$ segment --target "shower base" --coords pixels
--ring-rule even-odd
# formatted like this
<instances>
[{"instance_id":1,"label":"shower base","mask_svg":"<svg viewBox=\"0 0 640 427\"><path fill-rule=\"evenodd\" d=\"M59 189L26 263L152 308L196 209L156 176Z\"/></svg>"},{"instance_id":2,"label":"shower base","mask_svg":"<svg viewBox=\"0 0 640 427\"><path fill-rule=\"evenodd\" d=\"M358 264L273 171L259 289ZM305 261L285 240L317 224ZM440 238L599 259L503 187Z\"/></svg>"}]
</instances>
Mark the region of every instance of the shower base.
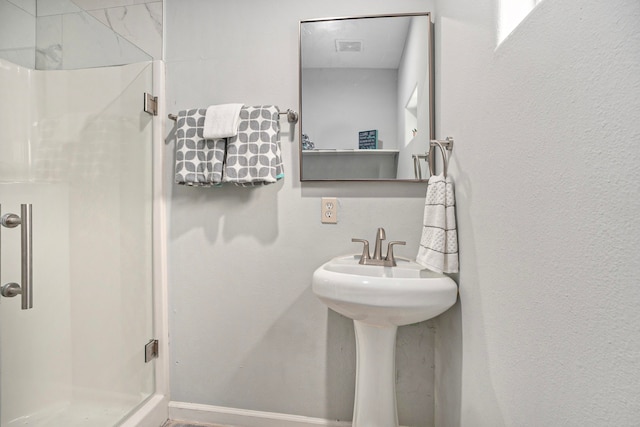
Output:
<instances>
[{"instance_id":1,"label":"shower base","mask_svg":"<svg viewBox=\"0 0 640 427\"><path fill-rule=\"evenodd\" d=\"M76 398L70 402L63 402L52 405L38 412L15 419L7 423L5 427L15 427L27 425L31 427L49 427L53 426L76 427L105 427L114 426L133 411L139 404L143 402L144 398L130 396L126 398L97 399L93 397L84 397Z\"/></svg>"}]
</instances>

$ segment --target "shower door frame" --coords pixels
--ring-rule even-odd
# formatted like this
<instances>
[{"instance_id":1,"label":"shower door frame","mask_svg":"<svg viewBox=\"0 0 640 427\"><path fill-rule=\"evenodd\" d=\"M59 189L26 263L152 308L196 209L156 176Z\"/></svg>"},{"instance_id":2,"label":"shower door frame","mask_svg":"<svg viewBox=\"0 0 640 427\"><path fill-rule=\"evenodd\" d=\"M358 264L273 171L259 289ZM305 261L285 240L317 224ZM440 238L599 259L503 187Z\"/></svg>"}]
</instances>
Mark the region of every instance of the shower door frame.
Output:
<instances>
[{"instance_id":1,"label":"shower door frame","mask_svg":"<svg viewBox=\"0 0 640 427\"><path fill-rule=\"evenodd\" d=\"M162 424L168 419L169 387L168 311L167 266L167 232L166 209L167 192L164 183L164 178L168 172L165 165L163 137L165 129L169 124L165 114L166 110L164 102L165 96L165 66L163 61L155 59L152 63L153 69L153 95L158 97L157 114L153 119L152 157L153 173L153 241L152 246L153 258L153 323L155 338L159 340L158 357L155 361L155 393L119 425L123 427L157 427ZM142 108L143 94L140 94Z\"/></svg>"}]
</instances>

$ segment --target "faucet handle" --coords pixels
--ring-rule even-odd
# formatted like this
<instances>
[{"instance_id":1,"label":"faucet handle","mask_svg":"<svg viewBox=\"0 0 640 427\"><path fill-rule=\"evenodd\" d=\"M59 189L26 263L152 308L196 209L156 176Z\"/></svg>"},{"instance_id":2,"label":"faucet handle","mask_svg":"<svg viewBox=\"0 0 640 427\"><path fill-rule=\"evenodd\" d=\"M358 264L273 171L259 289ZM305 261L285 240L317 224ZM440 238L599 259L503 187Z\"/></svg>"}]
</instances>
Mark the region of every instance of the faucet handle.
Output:
<instances>
[{"instance_id":1,"label":"faucet handle","mask_svg":"<svg viewBox=\"0 0 640 427\"><path fill-rule=\"evenodd\" d=\"M359 264L365 264L366 260L370 260L369 243L367 240L363 239L352 238L352 242L356 242L363 243L363 251L360 259Z\"/></svg>"},{"instance_id":2,"label":"faucet handle","mask_svg":"<svg viewBox=\"0 0 640 427\"><path fill-rule=\"evenodd\" d=\"M406 241L392 241L388 243L387 254L385 258L386 261L390 261L390 262L392 266L396 266L397 265L394 257L393 248L394 245L406 245Z\"/></svg>"}]
</instances>

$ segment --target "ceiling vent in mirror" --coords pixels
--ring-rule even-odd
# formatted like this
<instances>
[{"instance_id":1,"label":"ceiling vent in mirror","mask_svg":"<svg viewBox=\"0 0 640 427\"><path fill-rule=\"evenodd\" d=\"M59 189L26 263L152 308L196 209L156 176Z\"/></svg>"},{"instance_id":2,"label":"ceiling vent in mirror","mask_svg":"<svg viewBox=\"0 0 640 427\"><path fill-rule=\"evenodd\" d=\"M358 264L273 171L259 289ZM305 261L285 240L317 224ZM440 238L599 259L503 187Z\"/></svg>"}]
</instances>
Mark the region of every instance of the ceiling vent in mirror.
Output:
<instances>
[{"instance_id":1,"label":"ceiling vent in mirror","mask_svg":"<svg viewBox=\"0 0 640 427\"><path fill-rule=\"evenodd\" d=\"M337 40L335 41L336 45L336 52L362 52L362 41L358 40Z\"/></svg>"}]
</instances>

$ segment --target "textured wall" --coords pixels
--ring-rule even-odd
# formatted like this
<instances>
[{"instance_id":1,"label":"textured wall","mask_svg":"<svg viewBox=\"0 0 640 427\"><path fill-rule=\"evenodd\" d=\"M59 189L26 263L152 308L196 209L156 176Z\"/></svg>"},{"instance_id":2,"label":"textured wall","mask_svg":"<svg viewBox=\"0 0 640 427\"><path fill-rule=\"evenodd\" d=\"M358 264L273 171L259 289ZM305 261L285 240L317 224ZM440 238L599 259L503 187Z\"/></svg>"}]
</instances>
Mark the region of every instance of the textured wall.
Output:
<instances>
[{"instance_id":1,"label":"textured wall","mask_svg":"<svg viewBox=\"0 0 640 427\"><path fill-rule=\"evenodd\" d=\"M599 426L637 426L640 418L640 292L637 270L640 247L639 198L640 164L640 3L636 0L603 2L572 0L544 0L496 50L496 1L440 0L436 25L438 45L437 119L439 136L452 135L456 137L451 172L456 181L461 258L460 289L461 304L440 319L437 337L437 425L478 427Z\"/></svg>"},{"instance_id":2,"label":"textured wall","mask_svg":"<svg viewBox=\"0 0 640 427\"><path fill-rule=\"evenodd\" d=\"M373 238L377 226L386 227L389 239L407 240L408 246L397 249L400 255L415 257L420 233L425 187L413 184L300 184L298 174L298 132L282 120L282 142L286 178L276 185L254 189L228 187L209 189L184 188L170 184L169 264L171 359L171 399L179 401L337 419L351 419L354 387L355 349L352 322L328 310L310 291L312 270L334 255L358 251L351 237ZM429 11L431 3L424 0L384 1L331 1L289 0L267 2L260 0L171 0L166 2L167 105L169 112L217 103L276 104L282 109L298 107L298 20L313 18L390 12ZM398 340L398 400L401 422L406 425L433 426L433 332L430 324L426 323L400 328ZM339 196L338 225L320 224L320 196ZM173 142L170 135L166 149L172 159Z\"/></svg>"}]
</instances>

